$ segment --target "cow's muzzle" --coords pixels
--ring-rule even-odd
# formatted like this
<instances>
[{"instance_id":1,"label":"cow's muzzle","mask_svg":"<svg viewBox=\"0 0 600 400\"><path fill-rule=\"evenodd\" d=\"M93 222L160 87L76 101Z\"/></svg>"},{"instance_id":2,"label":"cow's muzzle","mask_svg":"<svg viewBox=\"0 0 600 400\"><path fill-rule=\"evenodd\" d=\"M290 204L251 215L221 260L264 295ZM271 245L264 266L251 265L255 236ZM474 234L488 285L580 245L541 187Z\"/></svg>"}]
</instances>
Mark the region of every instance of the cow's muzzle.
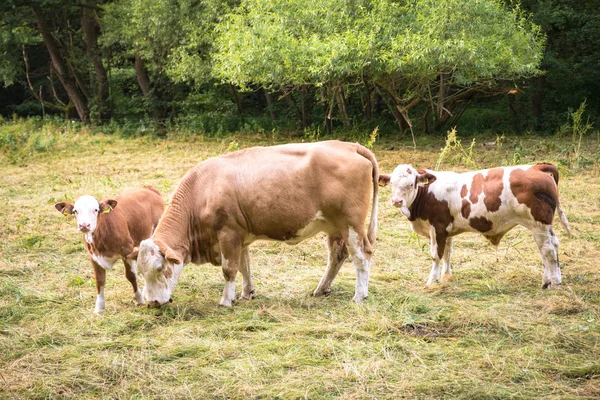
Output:
<instances>
[{"instance_id":1,"label":"cow's muzzle","mask_svg":"<svg viewBox=\"0 0 600 400\"><path fill-rule=\"evenodd\" d=\"M147 302L147 306L149 308L159 308L163 305L158 301L155 300ZM173 301L171 297L168 302L168 303L172 303ZM165 302L164 304L166 304Z\"/></svg>"}]
</instances>

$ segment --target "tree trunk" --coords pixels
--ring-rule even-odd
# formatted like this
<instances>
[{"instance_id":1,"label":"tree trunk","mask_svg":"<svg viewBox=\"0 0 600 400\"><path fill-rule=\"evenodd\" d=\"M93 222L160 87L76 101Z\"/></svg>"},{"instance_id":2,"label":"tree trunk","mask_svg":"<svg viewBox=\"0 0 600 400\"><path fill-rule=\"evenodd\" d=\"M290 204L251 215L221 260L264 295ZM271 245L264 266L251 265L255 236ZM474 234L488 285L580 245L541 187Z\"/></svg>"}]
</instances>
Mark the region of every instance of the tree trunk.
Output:
<instances>
[{"instance_id":1,"label":"tree trunk","mask_svg":"<svg viewBox=\"0 0 600 400\"><path fill-rule=\"evenodd\" d=\"M111 111L108 104L109 94L107 72L102 62L101 53L98 47L98 32L99 26L93 10L85 4L82 5L82 25L86 47L86 51L89 59L94 67L97 83L97 91L96 95L98 105L99 117L101 121L106 121L111 119Z\"/></svg>"},{"instance_id":2,"label":"tree trunk","mask_svg":"<svg viewBox=\"0 0 600 400\"><path fill-rule=\"evenodd\" d=\"M55 70L60 81L77 111L79 118L86 124L90 123L88 103L87 100L78 87L74 78L69 75L67 67L60 53L59 45L53 37L47 22L39 5L35 4L32 8L40 32L51 59L53 69Z\"/></svg>"},{"instance_id":3,"label":"tree trunk","mask_svg":"<svg viewBox=\"0 0 600 400\"><path fill-rule=\"evenodd\" d=\"M309 122L308 113L309 103L307 100L306 92L306 88L302 87L299 92L300 92L301 97L301 117L302 121L301 121L303 129L309 126Z\"/></svg>"},{"instance_id":4,"label":"tree trunk","mask_svg":"<svg viewBox=\"0 0 600 400\"><path fill-rule=\"evenodd\" d=\"M363 115L365 120L370 121L372 117L373 113L373 92L372 87L365 82L365 92L363 104Z\"/></svg>"},{"instance_id":5,"label":"tree trunk","mask_svg":"<svg viewBox=\"0 0 600 400\"><path fill-rule=\"evenodd\" d=\"M336 97L338 108L343 125L346 127L350 126L349 118L347 112L346 103L342 88L341 87L336 90Z\"/></svg>"},{"instance_id":6,"label":"tree trunk","mask_svg":"<svg viewBox=\"0 0 600 400\"><path fill-rule=\"evenodd\" d=\"M230 84L230 87L236 104L238 115L240 115L241 116L243 111L242 108L241 100L240 99L237 91L234 86Z\"/></svg>"},{"instance_id":7,"label":"tree trunk","mask_svg":"<svg viewBox=\"0 0 600 400\"><path fill-rule=\"evenodd\" d=\"M161 120L162 114L157 105L156 98L152 89L146 68L143 60L137 53L135 56L135 63L136 79L141 90L144 96L148 101L150 105L151 111L153 117L154 123L157 127Z\"/></svg>"},{"instance_id":8,"label":"tree trunk","mask_svg":"<svg viewBox=\"0 0 600 400\"><path fill-rule=\"evenodd\" d=\"M267 105L267 109L268 109L271 121L275 121L276 120L276 116L274 112L273 102L271 94L266 90L264 90L265 97Z\"/></svg>"},{"instance_id":9,"label":"tree trunk","mask_svg":"<svg viewBox=\"0 0 600 400\"><path fill-rule=\"evenodd\" d=\"M540 131L543 122L542 117L542 102L544 93L545 85L545 75L537 77L537 86L533 98L533 114L535 121L535 129Z\"/></svg>"}]
</instances>

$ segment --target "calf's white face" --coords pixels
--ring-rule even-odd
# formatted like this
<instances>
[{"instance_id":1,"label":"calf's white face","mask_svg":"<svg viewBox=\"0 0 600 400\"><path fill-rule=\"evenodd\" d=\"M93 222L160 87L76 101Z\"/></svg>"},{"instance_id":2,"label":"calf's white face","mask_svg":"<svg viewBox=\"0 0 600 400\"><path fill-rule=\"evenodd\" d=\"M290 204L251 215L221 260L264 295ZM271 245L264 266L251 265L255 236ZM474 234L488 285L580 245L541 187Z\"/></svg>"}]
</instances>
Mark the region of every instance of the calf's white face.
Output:
<instances>
[{"instance_id":1,"label":"calf's white face","mask_svg":"<svg viewBox=\"0 0 600 400\"><path fill-rule=\"evenodd\" d=\"M73 213L76 218L79 231L85 233L92 232L96 229L98 214L100 207L99 203L93 196L85 195L79 198L75 203L73 207Z\"/></svg>"},{"instance_id":2,"label":"calf's white face","mask_svg":"<svg viewBox=\"0 0 600 400\"><path fill-rule=\"evenodd\" d=\"M409 209L417 193L417 188L416 181L418 174L416 170L411 165L398 165L389 177L389 182L392 186L392 194L391 201L393 206L400 208L402 213L406 216L410 216L410 212Z\"/></svg>"},{"instance_id":3,"label":"calf's white face","mask_svg":"<svg viewBox=\"0 0 600 400\"><path fill-rule=\"evenodd\" d=\"M104 201L100 203L92 196L88 195L84 195L77 199L74 205L67 202L56 203L55 208L60 212L66 215L73 215L76 217L78 230L83 233L90 234L96 230L99 213L110 212L113 208L117 206L117 201L112 199Z\"/></svg>"},{"instance_id":4,"label":"calf's white face","mask_svg":"<svg viewBox=\"0 0 600 400\"><path fill-rule=\"evenodd\" d=\"M392 185L392 194L391 201L393 206L400 208L402 213L407 217L410 217L410 209L418 193L419 186L427 185L435 181L436 177L430 173L423 171L419 172L410 165L402 164L395 168L391 175L387 175L383 174L379 176L379 182L380 186Z\"/></svg>"},{"instance_id":5,"label":"calf's white face","mask_svg":"<svg viewBox=\"0 0 600 400\"><path fill-rule=\"evenodd\" d=\"M144 276L146 283L142 293L148 306L160 306L171 301L171 295L177 283L183 267L183 263L180 258L170 248L162 251L152 238L141 241L139 248L137 258L137 263L138 273Z\"/></svg>"}]
</instances>

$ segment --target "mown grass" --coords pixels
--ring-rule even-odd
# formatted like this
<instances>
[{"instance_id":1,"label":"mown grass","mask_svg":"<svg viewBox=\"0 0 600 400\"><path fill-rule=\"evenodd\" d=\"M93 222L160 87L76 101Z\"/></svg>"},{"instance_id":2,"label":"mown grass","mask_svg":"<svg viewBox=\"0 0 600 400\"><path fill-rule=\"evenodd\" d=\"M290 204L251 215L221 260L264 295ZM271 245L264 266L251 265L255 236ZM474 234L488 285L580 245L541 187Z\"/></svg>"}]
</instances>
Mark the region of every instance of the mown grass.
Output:
<instances>
[{"instance_id":1,"label":"mown grass","mask_svg":"<svg viewBox=\"0 0 600 400\"><path fill-rule=\"evenodd\" d=\"M93 316L95 292L94 277L72 219L61 216L53 207L54 201L72 200L85 193L103 197L120 193L124 188L150 184L158 188L166 199L183 172L205 158L236 148L301 140L293 137L243 136L216 139L175 137L161 141L150 138L123 138L83 132L62 131L42 150L0 152L0 199L0 398L27 398L461 398L466 399L545 398L600 398L600 280L598 269L600 254L600 186L597 139L585 140L586 167L574 171L562 166L570 143L561 139L534 137L506 138L501 147L486 151L478 144L472 160L482 167L511 164L517 155L521 162L552 161L561 164L561 200L575 236L569 239L557 223L564 285L560 290L541 290L541 259L528 231L518 228L511 232L496 250L475 234L457 237L453 257L456 281L425 289L424 284L430 268L427 242L412 233L405 218L389 204L389 189L381 190L379 232L368 301L361 305L352 304L355 275L350 262L343 266L327 298L312 298L311 294L325 268L326 248L322 234L295 247L263 241L252 246L251 255L257 298L225 310L217 306L224 282L219 267L188 265L175 292L173 305L157 310L134 306L121 263L107 274L106 313ZM416 152L408 140L379 139L374 149L384 172L405 161L420 167L434 166L444 140L419 136ZM450 157L444 168L466 169Z\"/></svg>"}]
</instances>

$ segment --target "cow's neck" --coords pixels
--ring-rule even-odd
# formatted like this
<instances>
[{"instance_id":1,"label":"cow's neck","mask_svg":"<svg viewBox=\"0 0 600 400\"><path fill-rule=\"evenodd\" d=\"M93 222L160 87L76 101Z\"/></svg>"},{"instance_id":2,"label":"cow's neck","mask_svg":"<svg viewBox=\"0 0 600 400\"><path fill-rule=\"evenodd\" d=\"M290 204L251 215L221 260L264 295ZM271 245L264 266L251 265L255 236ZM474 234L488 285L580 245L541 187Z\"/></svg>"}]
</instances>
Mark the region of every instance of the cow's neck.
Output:
<instances>
[{"instance_id":1,"label":"cow's neck","mask_svg":"<svg viewBox=\"0 0 600 400\"><path fill-rule=\"evenodd\" d=\"M172 212L167 212L162 218L153 235L153 236L155 242L160 241L162 242L172 249L180 252L185 263L189 262L190 244L189 242L187 218L183 217L179 218ZM171 206L168 211L172 211Z\"/></svg>"},{"instance_id":2,"label":"cow's neck","mask_svg":"<svg viewBox=\"0 0 600 400\"><path fill-rule=\"evenodd\" d=\"M409 209L410 211L410 215L409 220L413 221L417 219L425 219L424 214L426 210L426 202L425 200L427 196L428 190L428 186L417 186L417 193Z\"/></svg>"}]
</instances>

